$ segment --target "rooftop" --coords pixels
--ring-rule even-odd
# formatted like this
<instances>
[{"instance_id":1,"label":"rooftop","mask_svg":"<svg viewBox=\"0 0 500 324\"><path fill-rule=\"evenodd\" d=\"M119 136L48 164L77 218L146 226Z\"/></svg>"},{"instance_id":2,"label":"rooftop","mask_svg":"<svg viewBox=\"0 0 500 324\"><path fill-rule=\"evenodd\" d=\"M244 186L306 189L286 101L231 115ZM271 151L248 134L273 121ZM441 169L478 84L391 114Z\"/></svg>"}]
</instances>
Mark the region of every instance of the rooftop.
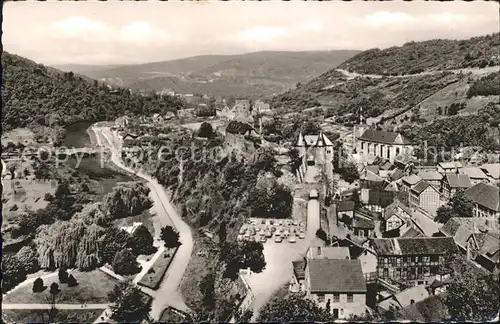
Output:
<instances>
[{"instance_id":1,"label":"rooftop","mask_svg":"<svg viewBox=\"0 0 500 324\"><path fill-rule=\"evenodd\" d=\"M368 129L359 137L359 140L385 144L396 144L409 145L412 144L399 133L383 131Z\"/></svg>"},{"instance_id":2,"label":"rooftop","mask_svg":"<svg viewBox=\"0 0 500 324\"><path fill-rule=\"evenodd\" d=\"M452 162L442 162L438 164L441 168L445 169L449 169L460 168L464 166L460 163L461 162L456 161Z\"/></svg>"},{"instance_id":3,"label":"rooftop","mask_svg":"<svg viewBox=\"0 0 500 324\"><path fill-rule=\"evenodd\" d=\"M366 293L366 282L362 271L361 262L357 260L327 259L314 259L308 261L308 269L310 280L310 289L312 293L346 292L359 293Z\"/></svg>"},{"instance_id":4,"label":"rooftop","mask_svg":"<svg viewBox=\"0 0 500 324\"><path fill-rule=\"evenodd\" d=\"M479 205L480 205L496 212L500 211L500 190L498 187L487 184L481 182L471 187L465 191L465 195L470 199Z\"/></svg>"},{"instance_id":5,"label":"rooftop","mask_svg":"<svg viewBox=\"0 0 500 324\"><path fill-rule=\"evenodd\" d=\"M402 232L400 238L408 238L421 237L425 237L425 235L419 230L413 226L410 226L403 234Z\"/></svg>"},{"instance_id":6,"label":"rooftop","mask_svg":"<svg viewBox=\"0 0 500 324\"><path fill-rule=\"evenodd\" d=\"M418 285L402 291L394 295L393 294L393 298L385 300L378 304L377 307L380 307L386 310L388 310L391 305L396 306L403 308L408 306L412 304L412 301L416 303L417 302L423 300L429 296L429 293L424 285Z\"/></svg>"},{"instance_id":7,"label":"rooftop","mask_svg":"<svg viewBox=\"0 0 500 324\"><path fill-rule=\"evenodd\" d=\"M399 255L444 254L458 250L452 237L415 237L413 238L390 238L374 239L373 241L374 249L378 255Z\"/></svg>"},{"instance_id":8,"label":"rooftop","mask_svg":"<svg viewBox=\"0 0 500 324\"><path fill-rule=\"evenodd\" d=\"M462 174L465 174L469 176L469 178L476 179L486 179L489 177L478 167L466 167L461 169L458 171Z\"/></svg>"},{"instance_id":9,"label":"rooftop","mask_svg":"<svg viewBox=\"0 0 500 324\"><path fill-rule=\"evenodd\" d=\"M338 212L353 211L355 208L355 202L350 200L345 200L336 202L335 201L336 207L337 214Z\"/></svg>"},{"instance_id":10,"label":"rooftop","mask_svg":"<svg viewBox=\"0 0 500 324\"><path fill-rule=\"evenodd\" d=\"M480 166L481 169L490 176L494 179L499 179L500 177L500 163L494 163L492 164L484 164Z\"/></svg>"},{"instance_id":11,"label":"rooftop","mask_svg":"<svg viewBox=\"0 0 500 324\"><path fill-rule=\"evenodd\" d=\"M411 174L413 175L403 177L402 181L410 185L414 185L421 181L423 179L418 176L414 174Z\"/></svg>"},{"instance_id":12,"label":"rooftop","mask_svg":"<svg viewBox=\"0 0 500 324\"><path fill-rule=\"evenodd\" d=\"M420 194L429 187L431 187L436 190L431 184L424 180L423 180L420 182L411 189L411 191L416 193L419 194Z\"/></svg>"},{"instance_id":13,"label":"rooftop","mask_svg":"<svg viewBox=\"0 0 500 324\"><path fill-rule=\"evenodd\" d=\"M324 147L322 146L333 146L333 144L329 138L321 132L319 135L307 135L303 136L301 132L299 135L298 139L295 145L300 147L303 146L309 147L312 146Z\"/></svg>"},{"instance_id":14,"label":"rooftop","mask_svg":"<svg viewBox=\"0 0 500 324\"><path fill-rule=\"evenodd\" d=\"M440 181L443 177L443 175L435 170L423 170L418 173L418 174L423 180L432 181Z\"/></svg>"},{"instance_id":15,"label":"rooftop","mask_svg":"<svg viewBox=\"0 0 500 324\"><path fill-rule=\"evenodd\" d=\"M438 295L433 295L420 301L410 305L398 311L397 317L400 319L422 322L440 322L445 318L449 317L448 309L445 303L445 294Z\"/></svg>"},{"instance_id":16,"label":"rooftop","mask_svg":"<svg viewBox=\"0 0 500 324\"><path fill-rule=\"evenodd\" d=\"M309 259L345 259L349 260L350 256L349 247L333 247L315 246L311 246L308 251L307 255Z\"/></svg>"},{"instance_id":17,"label":"rooftop","mask_svg":"<svg viewBox=\"0 0 500 324\"><path fill-rule=\"evenodd\" d=\"M446 179L449 184L451 188L468 188L472 186L472 184L468 175L464 174L446 174Z\"/></svg>"},{"instance_id":18,"label":"rooftop","mask_svg":"<svg viewBox=\"0 0 500 324\"><path fill-rule=\"evenodd\" d=\"M298 261L292 261L293 269L294 269L294 273L297 279L300 280L305 279L305 275L306 261L302 260Z\"/></svg>"}]
</instances>

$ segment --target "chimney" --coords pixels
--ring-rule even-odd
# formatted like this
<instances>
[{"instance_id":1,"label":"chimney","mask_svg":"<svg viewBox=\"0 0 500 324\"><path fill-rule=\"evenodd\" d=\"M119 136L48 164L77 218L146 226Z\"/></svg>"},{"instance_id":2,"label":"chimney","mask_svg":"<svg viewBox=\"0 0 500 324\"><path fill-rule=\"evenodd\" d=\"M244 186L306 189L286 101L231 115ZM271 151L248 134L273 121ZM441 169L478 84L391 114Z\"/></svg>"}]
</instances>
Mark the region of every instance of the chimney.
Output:
<instances>
[{"instance_id":1,"label":"chimney","mask_svg":"<svg viewBox=\"0 0 500 324\"><path fill-rule=\"evenodd\" d=\"M322 251L320 246L318 246L317 249L317 255L320 256L322 255Z\"/></svg>"}]
</instances>

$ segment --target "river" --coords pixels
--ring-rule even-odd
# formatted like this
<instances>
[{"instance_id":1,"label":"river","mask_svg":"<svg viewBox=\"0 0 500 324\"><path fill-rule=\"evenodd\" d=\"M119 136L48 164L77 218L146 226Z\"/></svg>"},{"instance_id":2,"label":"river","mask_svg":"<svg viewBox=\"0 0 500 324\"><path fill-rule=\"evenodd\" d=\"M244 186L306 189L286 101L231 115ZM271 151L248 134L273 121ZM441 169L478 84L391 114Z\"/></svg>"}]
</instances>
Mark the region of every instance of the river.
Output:
<instances>
[{"instance_id":1,"label":"river","mask_svg":"<svg viewBox=\"0 0 500 324\"><path fill-rule=\"evenodd\" d=\"M101 168L101 154L97 154L97 156L93 157L84 158L78 167L76 167L77 161L76 159L71 159L66 162L67 165L78 171L83 175L87 175L90 179L98 181L102 187L102 193L105 194L111 191L118 181L119 182L133 181L133 178L126 174L119 172L112 168L110 164L105 162ZM69 148L74 148L91 147L92 145L90 137L87 131L92 124L91 122L79 122L66 128L66 134L62 145Z\"/></svg>"}]
</instances>

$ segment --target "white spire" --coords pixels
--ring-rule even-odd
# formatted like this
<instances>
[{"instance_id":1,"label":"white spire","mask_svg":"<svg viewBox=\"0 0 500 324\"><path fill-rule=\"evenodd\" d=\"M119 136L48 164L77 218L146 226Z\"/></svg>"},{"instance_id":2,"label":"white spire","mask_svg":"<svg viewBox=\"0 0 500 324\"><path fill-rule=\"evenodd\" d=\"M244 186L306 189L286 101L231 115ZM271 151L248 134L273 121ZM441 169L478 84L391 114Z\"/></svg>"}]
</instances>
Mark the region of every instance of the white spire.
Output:
<instances>
[{"instance_id":1,"label":"white spire","mask_svg":"<svg viewBox=\"0 0 500 324\"><path fill-rule=\"evenodd\" d=\"M305 143L304 138L301 132L299 132L299 136L297 141L296 146L300 147L305 146Z\"/></svg>"}]
</instances>

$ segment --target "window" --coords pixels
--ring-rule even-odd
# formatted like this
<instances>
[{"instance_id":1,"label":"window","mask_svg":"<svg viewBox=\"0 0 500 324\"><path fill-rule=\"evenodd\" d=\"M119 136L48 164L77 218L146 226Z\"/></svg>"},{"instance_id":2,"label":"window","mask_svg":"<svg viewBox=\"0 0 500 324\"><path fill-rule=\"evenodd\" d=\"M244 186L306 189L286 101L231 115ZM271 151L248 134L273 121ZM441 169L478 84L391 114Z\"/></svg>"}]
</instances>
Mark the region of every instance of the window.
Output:
<instances>
[{"instance_id":1,"label":"window","mask_svg":"<svg viewBox=\"0 0 500 324\"><path fill-rule=\"evenodd\" d=\"M334 293L333 296L333 302L334 302L338 303L340 299L340 294L338 293Z\"/></svg>"},{"instance_id":2,"label":"window","mask_svg":"<svg viewBox=\"0 0 500 324\"><path fill-rule=\"evenodd\" d=\"M324 294L317 294L318 300L318 302L324 302L325 296Z\"/></svg>"},{"instance_id":3,"label":"window","mask_svg":"<svg viewBox=\"0 0 500 324\"><path fill-rule=\"evenodd\" d=\"M326 150L327 154L331 154L331 150L327 150L327 152Z\"/></svg>"},{"instance_id":4,"label":"window","mask_svg":"<svg viewBox=\"0 0 500 324\"><path fill-rule=\"evenodd\" d=\"M348 293L347 296L347 302L349 303L353 303L353 295L352 293Z\"/></svg>"},{"instance_id":5,"label":"window","mask_svg":"<svg viewBox=\"0 0 500 324\"><path fill-rule=\"evenodd\" d=\"M387 278L388 276L388 270L389 269L385 268L383 270L383 277Z\"/></svg>"}]
</instances>

